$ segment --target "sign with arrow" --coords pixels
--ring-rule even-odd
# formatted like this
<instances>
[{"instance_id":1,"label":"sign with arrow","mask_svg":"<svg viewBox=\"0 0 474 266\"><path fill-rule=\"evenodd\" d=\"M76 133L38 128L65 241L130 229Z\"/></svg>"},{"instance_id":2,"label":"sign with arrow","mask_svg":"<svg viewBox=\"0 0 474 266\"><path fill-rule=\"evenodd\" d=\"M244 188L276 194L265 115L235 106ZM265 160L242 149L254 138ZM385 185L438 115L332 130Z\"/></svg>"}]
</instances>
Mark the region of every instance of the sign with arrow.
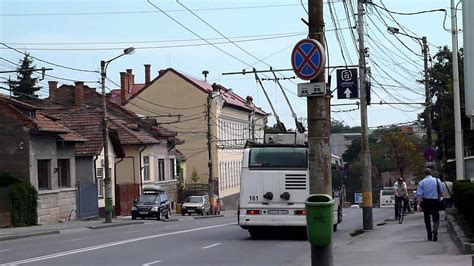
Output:
<instances>
[{"instance_id":1,"label":"sign with arrow","mask_svg":"<svg viewBox=\"0 0 474 266\"><path fill-rule=\"evenodd\" d=\"M337 69L337 99L359 99L358 80L357 68L351 68L349 69Z\"/></svg>"}]
</instances>

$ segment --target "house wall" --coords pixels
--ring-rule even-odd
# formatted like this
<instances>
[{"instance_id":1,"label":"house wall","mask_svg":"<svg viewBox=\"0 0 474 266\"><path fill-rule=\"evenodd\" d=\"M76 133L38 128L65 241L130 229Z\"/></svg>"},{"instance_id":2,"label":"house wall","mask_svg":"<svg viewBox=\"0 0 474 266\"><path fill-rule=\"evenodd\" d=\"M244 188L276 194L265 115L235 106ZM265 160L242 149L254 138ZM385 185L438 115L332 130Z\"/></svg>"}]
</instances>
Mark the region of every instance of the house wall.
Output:
<instances>
[{"instance_id":1,"label":"house wall","mask_svg":"<svg viewBox=\"0 0 474 266\"><path fill-rule=\"evenodd\" d=\"M0 167L0 172L7 172L28 182L30 178L29 168L24 166L29 166L29 134L28 130L15 120L13 120L1 114L0 115ZM4 112L7 110L3 110L0 105L0 111Z\"/></svg>"},{"instance_id":2,"label":"house wall","mask_svg":"<svg viewBox=\"0 0 474 266\"><path fill-rule=\"evenodd\" d=\"M96 182L94 172L94 156L78 156L75 158L76 164L76 181L83 182Z\"/></svg>"},{"instance_id":3,"label":"house wall","mask_svg":"<svg viewBox=\"0 0 474 266\"><path fill-rule=\"evenodd\" d=\"M115 191L114 187L115 181L115 172L114 165L115 153L111 142L109 138L108 140L108 155L110 174L112 190L112 199L115 199ZM98 180L98 190L102 189L103 193L102 192L103 196L98 196L98 200L99 212L101 215L105 213L104 211L105 209L105 183ZM96 161L95 165L96 173L98 168L104 168L103 162L105 157L104 154L104 149L102 149L102 150ZM103 174L103 175L105 179L105 170Z\"/></svg>"},{"instance_id":4,"label":"house wall","mask_svg":"<svg viewBox=\"0 0 474 266\"><path fill-rule=\"evenodd\" d=\"M195 169L200 177L199 183L203 182L207 183L208 172L207 161L208 161L206 131L207 133L207 121L205 117L207 94L197 88L172 72L167 72L164 76L154 82L145 90L124 106L128 109L138 114L153 116L160 114L164 114L181 115L179 123L175 123L165 124L169 122L177 122L178 116L168 118L160 116L159 120L168 129L177 132L179 137L185 140L184 144L179 146L179 150L187 157L186 168L185 182L190 182L193 170ZM216 169L214 175L217 175L217 168Z\"/></svg>"},{"instance_id":5,"label":"house wall","mask_svg":"<svg viewBox=\"0 0 474 266\"><path fill-rule=\"evenodd\" d=\"M75 151L74 144L58 142L54 139L50 139L42 137L33 137L30 142L30 182L38 191L38 223L42 224L75 219L76 203L76 191L75 184L76 180L75 157ZM50 189L38 189L38 171L37 160L50 160L50 180L49 178ZM69 167L70 173L70 187L58 187L58 171L54 171L58 168L57 159L69 159L70 163Z\"/></svg>"}]
</instances>

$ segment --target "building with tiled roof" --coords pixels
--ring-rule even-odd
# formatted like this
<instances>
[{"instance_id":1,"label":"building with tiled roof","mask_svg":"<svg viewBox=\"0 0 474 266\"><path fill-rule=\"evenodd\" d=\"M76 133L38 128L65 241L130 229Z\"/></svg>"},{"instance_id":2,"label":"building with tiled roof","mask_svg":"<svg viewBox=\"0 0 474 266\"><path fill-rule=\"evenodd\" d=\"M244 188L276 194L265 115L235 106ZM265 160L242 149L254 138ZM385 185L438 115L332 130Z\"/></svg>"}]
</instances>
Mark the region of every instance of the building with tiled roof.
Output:
<instances>
[{"instance_id":1,"label":"building with tiled roof","mask_svg":"<svg viewBox=\"0 0 474 266\"><path fill-rule=\"evenodd\" d=\"M76 209L76 173L75 146L87 142L87 138L73 129L68 127L57 119L41 111L38 107L0 94L0 147L0 170L28 182L38 190L38 202L37 207L38 223L42 224L69 219Z\"/></svg>"},{"instance_id":2,"label":"building with tiled roof","mask_svg":"<svg viewBox=\"0 0 474 266\"><path fill-rule=\"evenodd\" d=\"M159 125L151 118L145 119L119 105L107 100L109 138L113 153L109 155L111 177L115 186L114 193L118 192L116 196L116 213L122 215L130 215L133 200L137 198L142 187L147 184L159 184L167 193L174 206L177 199L177 155L175 151L175 145L184 142L177 138L177 134ZM94 161L96 178L98 186L99 206L101 212L104 205L103 195L104 191L102 184L104 175L103 164L103 150L102 121L103 117L102 104L102 95L96 92L96 90L85 85L81 82L76 82L74 86L70 85L57 86L57 82L49 81L50 97L46 100L25 100L29 103L42 106L44 112L59 119L63 123L87 137L88 141L77 146L77 156L83 156L92 155L97 157Z\"/></svg>"},{"instance_id":3,"label":"building with tiled roof","mask_svg":"<svg viewBox=\"0 0 474 266\"><path fill-rule=\"evenodd\" d=\"M207 135L208 131L207 106L210 110L210 125L212 164L212 174L214 181L215 193L224 198L225 203L232 205L237 202L242 151L247 140L258 140L263 138L263 130L266 118L268 114L260 108L254 105L252 97L248 96L244 99L222 85L208 83L171 68L159 71L159 75L151 80L151 65L145 65L145 80L143 84L135 83L134 75L131 69L120 73L121 81L121 88L110 93L109 98L113 101L140 115L150 117L156 117L158 123L178 133L186 142L178 148L187 158L184 173L187 183L190 184L193 171L200 177L198 182L204 185L208 183L209 176L208 163L208 145Z\"/></svg>"}]
</instances>

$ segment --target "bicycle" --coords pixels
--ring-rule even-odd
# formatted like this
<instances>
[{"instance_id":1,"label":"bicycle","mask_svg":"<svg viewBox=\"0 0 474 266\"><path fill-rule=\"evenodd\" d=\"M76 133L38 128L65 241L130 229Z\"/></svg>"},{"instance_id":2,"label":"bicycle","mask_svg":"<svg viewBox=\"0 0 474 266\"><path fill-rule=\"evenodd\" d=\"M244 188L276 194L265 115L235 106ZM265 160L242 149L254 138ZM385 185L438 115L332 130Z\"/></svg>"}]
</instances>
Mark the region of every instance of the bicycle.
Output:
<instances>
[{"instance_id":1,"label":"bicycle","mask_svg":"<svg viewBox=\"0 0 474 266\"><path fill-rule=\"evenodd\" d=\"M404 219L405 213L405 209L406 209L404 205L406 204L403 198L404 197L399 197L402 198L395 203L399 205L397 206L398 212L398 220L399 224L402 224Z\"/></svg>"}]
</instances>

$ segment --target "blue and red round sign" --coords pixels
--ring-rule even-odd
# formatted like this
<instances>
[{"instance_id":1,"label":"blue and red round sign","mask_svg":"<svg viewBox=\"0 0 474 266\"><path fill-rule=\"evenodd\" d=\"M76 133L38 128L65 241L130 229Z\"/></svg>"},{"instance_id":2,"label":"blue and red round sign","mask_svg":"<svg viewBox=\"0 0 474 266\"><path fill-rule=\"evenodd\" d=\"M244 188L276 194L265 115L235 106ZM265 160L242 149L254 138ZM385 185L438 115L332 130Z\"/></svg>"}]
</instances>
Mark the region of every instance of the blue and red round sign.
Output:
<instances>
[{"instance_id":1,"label":"blue and red round sign","mask_svg":"<svg viewBox=\"0 0 474 266\"><path fill-rule=\"evenodd\" d=\"M324 67L325 63L325 58L324 47L317 40L309 39L303 39L298 42L293 49L291 59L292 67L297 77L304 80L311 80L317 77L321 71Z\"/></svg>"}]
</instances>

